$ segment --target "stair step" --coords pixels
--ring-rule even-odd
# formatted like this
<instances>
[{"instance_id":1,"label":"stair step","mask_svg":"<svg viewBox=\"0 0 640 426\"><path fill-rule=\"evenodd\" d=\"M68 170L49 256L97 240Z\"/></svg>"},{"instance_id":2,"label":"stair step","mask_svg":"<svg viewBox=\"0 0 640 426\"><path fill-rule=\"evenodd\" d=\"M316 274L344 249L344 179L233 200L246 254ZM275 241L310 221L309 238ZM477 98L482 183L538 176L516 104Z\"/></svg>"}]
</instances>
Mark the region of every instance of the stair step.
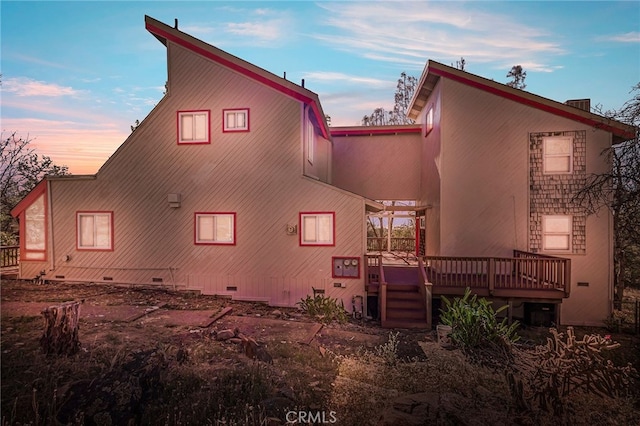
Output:
<instances>
[{"instance_id":1,"label":"stair step","mask_svg":"<svg viewBox=\"0 0 640 426\"><path fill-rule=\"evenodd\" d=\"M424 302L420 299L387 299L387 309L411 309L424 310Z\"/></svg>"},{"instance_id":2,"label":"stair step","mask_svg":"<svg viewBox=\"0 0 640 426\"><path fill-rule=\"evenodd\" d=\"M419 293L419 288L417 285L408 283L388 283L387 286L387 292L402 292L415 293Z\"/></svg>"},{"instance_id":3,"label":"stair step","mask_svg":"<svg viewBox=\"0 0 640 426\"><path fill-rule=\"evenodd\" d=\"M387 319L381 324L383 328L397 328L418 329L427 329L426 321L399 320L393 319Z\"/></svg>"},{"instance_id":4,"label":"stair step","mask_svg":"<svg viewBox=\"0 0 640 426\"><path fill-rule=\"evenodd\" d=\"M426 320L426 313L424 309L420 310L421 309L401 309L387 308L387 312L386 315L387 319L411 319Z\"/></svg>"}]
</instances>

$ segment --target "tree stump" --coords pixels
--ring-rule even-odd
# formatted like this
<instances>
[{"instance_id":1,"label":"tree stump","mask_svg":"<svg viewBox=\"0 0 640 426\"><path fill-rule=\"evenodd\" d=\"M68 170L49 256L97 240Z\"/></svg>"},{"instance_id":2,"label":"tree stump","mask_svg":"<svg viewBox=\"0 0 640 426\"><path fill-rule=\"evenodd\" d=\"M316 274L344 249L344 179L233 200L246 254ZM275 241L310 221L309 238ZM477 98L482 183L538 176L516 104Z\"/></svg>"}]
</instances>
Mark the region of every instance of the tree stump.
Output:
<instances>
[{"instance_id":1,"label":"tree stump","mask_svg":"<svg viewBox=\"0 0 640 426\"><path fill-rule=\"evenodd\" d=\"M80 302L69 302L59 305L51 306L42 311L44 319L44 332L40 340L40 344L44 353L48 355L73 355L79 350L80 344L78 335L79 325L79 320Z\"/></svg>"}]
</instances>

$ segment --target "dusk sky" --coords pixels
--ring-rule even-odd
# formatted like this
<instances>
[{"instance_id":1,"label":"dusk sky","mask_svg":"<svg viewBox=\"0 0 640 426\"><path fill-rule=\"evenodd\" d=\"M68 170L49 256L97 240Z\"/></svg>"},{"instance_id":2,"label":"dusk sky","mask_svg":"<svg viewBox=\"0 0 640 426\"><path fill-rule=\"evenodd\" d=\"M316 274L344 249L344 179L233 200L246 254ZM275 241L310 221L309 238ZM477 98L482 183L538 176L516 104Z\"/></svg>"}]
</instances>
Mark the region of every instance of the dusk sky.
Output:
<instances>
[{"instance_id":1,"label":"dusk sky","mask_svg":"<svg viewBox=\"0 0 640 426\"><path fill-rule=\"evenodd\" d=\"M631 90L640 80L640 2L492 2L488 1L452 2L292 1L276 2L216 1L64 2L1 1L1 125L3 138L14 132L29 138L39 154L50 156L57 165L67 165L72 174L95 173L131 132L130 126L147 115L161 99L166 79L166 48L144 28L144 14L173 26L175 17L179 20L179 29L277 75L298 83L305 78L305 87L318 93L325 113L331 116L333 126L358 125L362 117L377 107L391 109L397 79L402 71L419 78L428 58L449 65L464 57L468 72L503 83L509 80L506 75L513 65L520 64L527 73L526 91L561 102L571 99L589 98L603 110L618 109L632 97Z\"/></svg>"}]
</instances>

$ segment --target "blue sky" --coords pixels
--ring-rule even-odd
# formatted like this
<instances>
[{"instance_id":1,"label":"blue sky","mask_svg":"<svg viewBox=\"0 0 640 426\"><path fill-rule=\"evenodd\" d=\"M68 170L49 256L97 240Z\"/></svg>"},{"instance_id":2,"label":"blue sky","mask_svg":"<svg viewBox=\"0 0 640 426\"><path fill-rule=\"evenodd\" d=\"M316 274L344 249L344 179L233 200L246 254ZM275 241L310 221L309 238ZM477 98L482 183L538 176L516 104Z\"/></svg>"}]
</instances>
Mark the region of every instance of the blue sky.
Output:
<instances>
[{"instance_id":1,"label":"blue sky","mask_svg":"<svg viewBox=\"0 0 640 426\"><path fill-rule=\"evenodd\" d=\"M590 98L604 110L618 109L632 96L630 91L640 80L640 2L525 2L457 1L453 2L295 1L271 2L219 1L61 2L1 1L0 5L1 23L1 112L3 137L15 131L31 140L38 153L50 156L56 164L68 166L73 174L94 173L127 137L135 120L142 120L161 98L166 78L166 48L144 29L145 13L172 26L176 17L181 30L265 69L298 83L305 78L305 87L319 94L325 112L332 117L332 125L355 125L376 107L391 108L397 79L403 71L418 78L429 58L449 65L464 57L467 71L500 82L508 82L507 73L512 66L520 63L527 73L525 90L563 103L567 99Z\"/></svg>"}]
</instances>

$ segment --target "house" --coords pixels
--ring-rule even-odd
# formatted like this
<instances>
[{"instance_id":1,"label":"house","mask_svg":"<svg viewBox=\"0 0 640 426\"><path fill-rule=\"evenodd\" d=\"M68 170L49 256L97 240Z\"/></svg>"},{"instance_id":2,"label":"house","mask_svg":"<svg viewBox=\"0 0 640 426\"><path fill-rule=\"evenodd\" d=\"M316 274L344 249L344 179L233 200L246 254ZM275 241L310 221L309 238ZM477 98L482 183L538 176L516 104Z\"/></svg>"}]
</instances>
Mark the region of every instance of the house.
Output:
<instances>
[{"instance_id":1,"label":"house","mask_svg":"<svg viewBox=\"0 0 640 426\"><path fill-rule=\"evenodd\" d=\"M430 323L438 296L460 294L465 287L509 305L512 316L539 318L541 309L552 310L555 320L568 324L598 324L611 310L612 256L611 216L585 216L570 196L587 174L610 168L600 151L633 132L631 128L569 105L561 104L429 61L409 113L422 124L403 126L328 128L318 95L150 17L145 17L146 29L167 47L168 78L166 95L95 175L47 177L11 211L20 220L20 277L42 276L46 280L125 283L164 286L291 307L303 297L319 292L338 299L350 310L354 297L378 309L384 326L424 326ZM367 216L397 214L401 210L417 223L414 246L419 263L403 267L384 264L381 255L367 251ZM381 200L413 200L411 207L386 206Z\"/></svg>"}]
</instances>

